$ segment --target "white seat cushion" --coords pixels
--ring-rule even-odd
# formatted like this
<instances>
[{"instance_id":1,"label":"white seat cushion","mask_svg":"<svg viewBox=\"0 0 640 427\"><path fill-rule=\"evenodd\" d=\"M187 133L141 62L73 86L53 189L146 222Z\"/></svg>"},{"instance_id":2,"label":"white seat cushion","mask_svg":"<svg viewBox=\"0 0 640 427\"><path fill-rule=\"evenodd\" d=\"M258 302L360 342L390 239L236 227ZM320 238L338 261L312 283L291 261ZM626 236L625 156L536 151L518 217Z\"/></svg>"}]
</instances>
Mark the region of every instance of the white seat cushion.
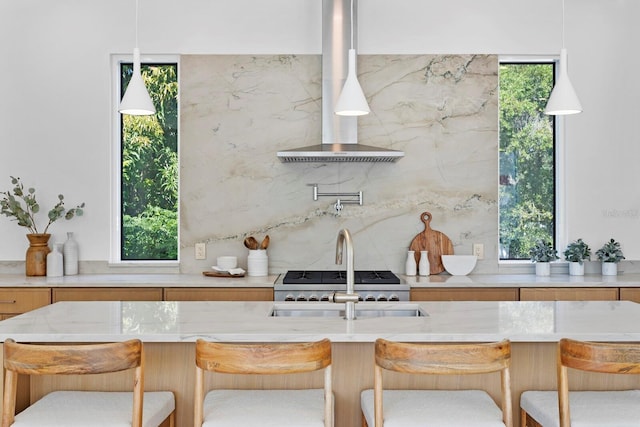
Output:
<instances>
[{"instance_id":1,"label":"white seat cushion","mask_svg":"<svg viewBox=\"0 0 640 427\"><path fill-rule=\"evenodd\" d=\"M636 427L640 425L640 390L629 390L627 391L573 391L569 393L569 399L571 422L572 427L599 427L608 426L623 427L632 426ZM520 399L520 407L544 427L559 427L559 412L557 391L524 391Z\"/></svg>"},{"instance_id":2,"label":"white seat cushion","mask_svg":"<svg viewBox=\"0 0 640 427\"><path fill-rule=\"evenodd\" d=\"M59 391L55 391L46 395L22 412L16 415L13 427L95 427L130 427L133 413L133 392ZM175 408L175 401L173 392L145 392L143 404L143 427L158 427L171 413Z\"/></svg>"},{"instance_id":3,"label":"white seat cushion","mask_svg":"<svg viewBox=\"0 0 640 427\"><path fill-rule=\"evenodd\" d=\"M210 390L205 397L203 407L204 427L269 427L273 426L324 427L324 389L307 389L305 390Z\"/></svg>"},{"instance_id":4,"label":"white seat cushion","mask_svg":"<svg viewBox=\"0 0 640 427\"><path fill-rule=\"evenodd\" d=\"M501 410L487 393L481 390L383 390L383 407L384 427L446 427L468 427L472 425L476 427L504 427ZM361 406L366 420L369 427L374 427L374 397L373 388L361 392Z\"/></svg>"}]
</instances>

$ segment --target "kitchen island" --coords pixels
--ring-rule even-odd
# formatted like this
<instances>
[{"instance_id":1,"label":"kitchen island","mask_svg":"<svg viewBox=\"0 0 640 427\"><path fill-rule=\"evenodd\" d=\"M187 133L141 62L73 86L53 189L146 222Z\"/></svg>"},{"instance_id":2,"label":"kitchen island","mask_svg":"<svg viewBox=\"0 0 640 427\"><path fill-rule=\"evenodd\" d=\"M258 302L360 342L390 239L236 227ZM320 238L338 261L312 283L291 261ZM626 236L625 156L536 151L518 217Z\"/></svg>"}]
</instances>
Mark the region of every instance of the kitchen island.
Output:
<instances>
[{"instance_id":1,"label":"kitchen island","mask_svg":"<svg viewBox=\"0 0 640 427\"><path fill-rule=\"evenodd\" d=\"M333 343L334 385L337 427L356 427L360 425L359 392L373 385L373 342L380 337L401 341L458 342L496 341L507 338L513 342L512 385L515 415L521 392L527 389L555 389L555 343L562 337L600 341L640 341L640 305L628 301L484 302L358 303L358 308L398 309L409 306L424 314L419 317L363 317L350 322L338 317L274 317L270 315L275 304L271 302L59 302L0 322L0 340L11 338L23 342L100 342L139 338L145 343L146 361L145 385L147 390L168 389L175 392L177 403L177 426L193 426L194 341L198 338L222 341L249 342L277 342L308 341L329 338ZM389 375L389 383L395 387L488 387L495 397L499 397L499 379L488 381L483 377L469 376L462 379L420 378ZM321 385L321 375L305 374L288 379L247 377L240 380L221 375L213 377L217 385L240 387L300 387ZM632 387L631 378L617 377L612 380L580 374L571 379L577 388ZM80 385L79 379L66 378L38 378L31 381L30 395L33 400L59 383ZM280 307L309 307L311 303L275 303ZM117 381L102 386L116 388L122 385Z\"/></svg>"}]
</instances>

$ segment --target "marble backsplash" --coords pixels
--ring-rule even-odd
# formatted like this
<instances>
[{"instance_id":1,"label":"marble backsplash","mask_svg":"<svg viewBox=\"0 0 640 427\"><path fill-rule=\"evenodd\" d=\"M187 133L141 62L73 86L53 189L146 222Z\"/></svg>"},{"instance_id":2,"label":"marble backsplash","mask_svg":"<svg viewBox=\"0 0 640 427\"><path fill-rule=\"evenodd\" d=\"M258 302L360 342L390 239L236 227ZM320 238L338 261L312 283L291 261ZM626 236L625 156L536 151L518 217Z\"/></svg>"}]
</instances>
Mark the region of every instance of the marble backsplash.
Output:
<instances>
[{"instance_id":1,"label":"marble backsplash","mask_svg":"<svg viewBox=\"0 0 640 427\"><path fill-rule=\"evenodd\" d=\"M357 58L360 81L373 113L358 119L359 143L405 151L405 157L395 163L281 163L276 156L277 151L321 143L321 59L320 55L184 55L180 64L181 110L180 171L181 225L181 273L198 273L211 267L219 255L237 255L240 267L246 267L247 249L242 245L245 237L252 234L259 240L269 234L269 272L278 273L291 269L334 269L337 230L348 227L354 238L356 269L388 269L402 273L409 243L424 228L419 216L425 211L433 213L432 228L446 234L453 241L455 253L470 255L473 243L484 243L485 260L479 261L474 273L497 273L498 193L498 58L494 55L362 55ZM314 202L311 184L318 184L321 192L363 192L363 205L346 205L338 216L333 206L337 200L323 197ZM194 244L206 241L207 261L194 260Z\"/></svg>"}]
</instances>

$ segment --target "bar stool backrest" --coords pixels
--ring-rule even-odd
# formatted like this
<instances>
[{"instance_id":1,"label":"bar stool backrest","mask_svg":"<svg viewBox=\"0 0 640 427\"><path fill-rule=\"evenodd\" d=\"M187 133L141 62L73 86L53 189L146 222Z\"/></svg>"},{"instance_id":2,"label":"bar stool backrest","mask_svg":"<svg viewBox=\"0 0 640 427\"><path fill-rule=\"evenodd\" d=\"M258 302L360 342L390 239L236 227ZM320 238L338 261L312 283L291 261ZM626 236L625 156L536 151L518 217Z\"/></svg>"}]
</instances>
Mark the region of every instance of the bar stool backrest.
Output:
<instances>
[{"instance_id":1,"label":"bar stool backrest","mask_svg":"<svg viewBox=\"0 0 640 427\"><path fill-rule=\"evenodd\" d=\"M333 414L331 361L332 357L330 340L326 339L314 342L290 343L228 343L214 342L198 339L196 343L196 380L194 413L195 425L200 425L203 419L204 383L204 371L232 374L264 374L268 375L302 373L324 369L325 422L328 427L332 424Z\"/></svg>"},{"instance_id":2,"label":"bar stool backrest","mask_svg":"<svg viewBox=\"0 0 640 427\"><path fill-rule=\"evenodd\" d=\"M511 398L510 375L511 347L509 340L493 343L454 344L422 343L406 343L389 341L384 339L377 339L375 345L374 390L375 408L375 424L381 426L383 418L382 393L382 369L406 373L448 375L481 374L496 372L500 372L501 378L502 401L501 405L505 426L512 426L513 422Z\"/></svg>"},{"instance_id":3,"label":"bar stool backrest","mask_svg":"<svg viewBox=\"0 0 640 427\"><path fill-rule=\"evenodd\" d=\"M5 372L4 395L2 414L2 427L9 427L14 421L18 375L71 375L98 374L116 372L134 369L132 427L142 427L142 411L144 384L143 367L143 349L142 342L137 339L121 342L97 344L65 345L46 345L17 343L11 339L7 339L4 343L4 364Z\"/></svg>"},{"instance_id":4,"label":"bar stool backrest","mask_svg":"<svg viewBox=\"0 0 640 427\"><path fill-rule=\"evenodd\" d=\"M570 427L569 387L568 382L568 368L591 372L621 374L640 374L640 344L632 343L600 343L580 341L564 338L558 344L558 395L560 422L560 427Z\"/></svg>"}]
</instances>

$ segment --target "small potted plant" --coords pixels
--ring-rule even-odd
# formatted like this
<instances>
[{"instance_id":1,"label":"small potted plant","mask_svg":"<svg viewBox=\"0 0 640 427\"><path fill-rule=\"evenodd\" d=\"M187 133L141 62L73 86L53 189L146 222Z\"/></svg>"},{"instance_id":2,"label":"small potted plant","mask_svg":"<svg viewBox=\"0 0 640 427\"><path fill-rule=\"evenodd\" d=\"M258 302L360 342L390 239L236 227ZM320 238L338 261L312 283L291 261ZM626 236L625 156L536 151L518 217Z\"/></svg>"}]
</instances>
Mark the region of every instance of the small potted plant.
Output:
<instances>
[{"instance_id":1,"label":"small potted plant","mask_svg":"<svg viewBox=\"0 0 640 427\"><path fill-rule=\"evenodd\" d=\"M569 244L564 252L565 260L569 262L569 274L572 275L580 276L584 275L584 261L590 259L591 251L588 245L580 238Z\"/></svg>"},{"instance_id":2,"label":"small potted plant","mask_svg":"<svg viewBox=\"0 0 640 427\"><path fill-rule=\"evenodd\" d=\"M620 243L616 241L612 238L599 249L595 252L597 257L602 263L602 275L613 276L617 275L617 263L618 263L625 258L621 249Z\"/></svg>"},{"instance_id":3,"label":"small potted plant","mask_svg":"<svg viewBox=\"0 0 640 427\"><path fill-rule=\"evenodd\" d=\"M16 221L18 225L24 227L28 230L27 237L30 243L25 260L27 276L44 276L46 272L46 256L50 251L48 244L50 236L47 232L50 226L62 217L68 220L83 214L84 203L67 210L64 205L64 196L59 194L57 203L47 213L48 221L43 231L39 231L35 216L40 210L40 206L36 199L36 192L34 188L25 189L23 184L19 178L11 176L11 182L14 187L11 191L0 192L4 196L0 201L0 214Z\"/></svg>"},{"instance_id":4,"label":"small potted plant","mask_svg":"<svg viewBox=\"0 0 640 427\"><path fill-rule=\"evenodd\" d=\"M529 252L531 259L535 264L536 275L543 276L550 276L550 262L558 259L557 252L551 243L539 239Z\"/></svg>"}]
</instances>

